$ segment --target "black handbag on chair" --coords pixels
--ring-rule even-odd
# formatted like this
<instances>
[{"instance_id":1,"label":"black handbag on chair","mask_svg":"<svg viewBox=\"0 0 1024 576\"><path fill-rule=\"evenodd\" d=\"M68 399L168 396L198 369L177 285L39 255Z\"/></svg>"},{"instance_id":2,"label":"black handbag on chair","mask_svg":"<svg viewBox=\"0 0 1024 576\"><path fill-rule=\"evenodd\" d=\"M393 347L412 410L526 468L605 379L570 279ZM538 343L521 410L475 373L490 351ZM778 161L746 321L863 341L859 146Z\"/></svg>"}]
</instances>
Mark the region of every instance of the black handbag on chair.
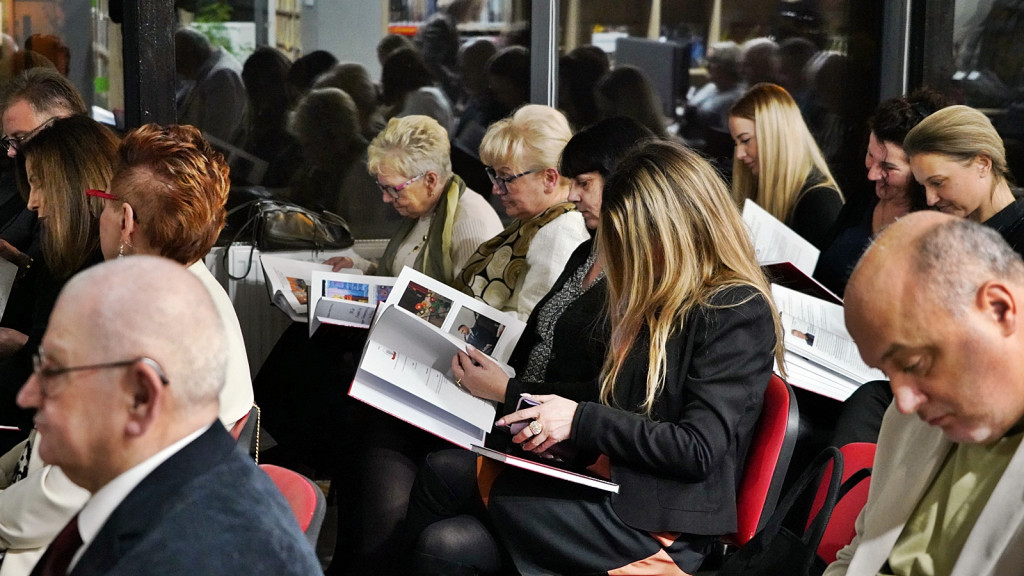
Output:
<instances>
[{"instance_id":1,"label":"black handbag on chair","mask_svg":"<svg viewBox=\"0 0 1024 576\"><path fill-rule=\"evenodd\" d=\"M785 495L764 527L748 543L726 559L716 576L820 576L826 567L825 562L818 557L817 549L836 505L842 496L860 481L870 475L870 469L860 470L843 483L843 457L839 450L833 447L828 447L816 457ZM824 503L801 536L783 526L783 522L795 505L806 497L813 497L819 486L821 477L831 461L833 465Z\"/></svg>"},{"instance_id":2,"label":"black handbag on chair","mask_svg":"<svg viewBox=\"0 0 1024 576\"><path fill-rule=\"evenodd\" d=\"M262 252L286 250L333 250L347 248L355 244L347 223L343 218L329 211L317 212L295 204L271 199L257 199L234 207L227 214L229 219L236 213L247 209L248 217L236 231L229 245L237 241L249 241L252 245L248 267L241 276L228 275L235 280L247 277L252 265L252 250L258 249ZM226 261L227 255L226 249L223 255Z\"/></svg>"}]
</instances>

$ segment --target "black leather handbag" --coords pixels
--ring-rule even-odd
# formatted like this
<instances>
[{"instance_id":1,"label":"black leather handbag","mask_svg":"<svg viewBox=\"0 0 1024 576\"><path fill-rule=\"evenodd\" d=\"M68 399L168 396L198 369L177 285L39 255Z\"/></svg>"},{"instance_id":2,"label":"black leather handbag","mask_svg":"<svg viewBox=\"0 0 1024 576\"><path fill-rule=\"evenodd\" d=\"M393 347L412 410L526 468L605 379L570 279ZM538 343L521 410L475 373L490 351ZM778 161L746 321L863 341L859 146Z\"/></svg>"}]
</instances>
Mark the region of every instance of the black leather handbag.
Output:
<instances>
[{"instance_id":1,"label":"black leather handbag","mask_svg":"<svg viewBox=\"0 0 1024 576\"><path fill-rule=\"evenodd\" d=\"M227 212L228 220L236 213L245 211L249 215L238 228L228 245L235 242L248 242L255 249L265 252L288 250L333 250L347 248L355 244L347 223L342 217L328 211L317 212L292 203L270 199L257 199L238 205ZM252 253L244 275L231 277L237 279L246 278L252 265Z\"/></svg>"}]
</instances>

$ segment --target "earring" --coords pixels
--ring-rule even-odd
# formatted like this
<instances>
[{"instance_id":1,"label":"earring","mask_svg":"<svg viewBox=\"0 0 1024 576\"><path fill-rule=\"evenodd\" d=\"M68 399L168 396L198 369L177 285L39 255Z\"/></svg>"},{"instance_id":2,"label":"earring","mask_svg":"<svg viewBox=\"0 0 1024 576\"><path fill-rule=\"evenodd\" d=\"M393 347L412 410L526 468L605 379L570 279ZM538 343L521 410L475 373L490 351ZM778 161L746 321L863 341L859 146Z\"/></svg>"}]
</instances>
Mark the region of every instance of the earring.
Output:
<instances>
[{"instance_id":1,"label":"earring","mask_svg":"<svg viewBox=\"0 0 1024 576\"><path fill-rule=\"evenodd\" d=\"M121 242L119 248L118 254L118 258L123 258L124 256L124 249L125 245L124 242Z\"/></svg>"}]
</instances>

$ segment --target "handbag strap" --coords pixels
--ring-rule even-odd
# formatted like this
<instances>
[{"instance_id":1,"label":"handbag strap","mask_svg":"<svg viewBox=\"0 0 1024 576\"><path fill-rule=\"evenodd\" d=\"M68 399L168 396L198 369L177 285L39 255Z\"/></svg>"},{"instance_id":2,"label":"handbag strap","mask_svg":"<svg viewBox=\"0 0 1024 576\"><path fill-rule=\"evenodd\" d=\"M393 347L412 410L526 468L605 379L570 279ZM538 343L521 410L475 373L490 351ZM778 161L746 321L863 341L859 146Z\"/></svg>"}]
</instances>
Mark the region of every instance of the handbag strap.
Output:
<instances>
[{"instance_id":1,"label":"handbag strap","mask_svg":"<svg viewBox=\"0 0 1024 576\"><path fill-rule=\"evenodd\" d=\"M796 503L806 494L812 494L811 490L816 490L829 463L833 463L832 470L824 503L814 519L804 532L801 538L806 554L800 574L807 573L816 556L817 547L820 542L839 496L843 472L843 455L836 447L825 447L807 467L798 479L789 489L762 530L769 534L779 533L783 523Z\"/></svg>"},{"instance_id":2,"label":"handbag strap","mask_svg":"<svg viewBox=\"0 0 1024 576\"><path fill-rule=\"evenodd\" d=\"M253 257L256 244L256 229L255 224L262 214L262 203L265 201L261 199L256 199L241 204L233 208L226 213L226 217L245 209L249 209L249 217L245 222L236 232L226 247L222 254L222 265L228 277L233 280L241 280L247 277L251 271L253 263ZM241 236L247 229L251 229L250 248L250 252L245 270L241 275L237 276L232 274L228 263L228 259L231 246L238 241Z\"/></svg>"}]
</instances>

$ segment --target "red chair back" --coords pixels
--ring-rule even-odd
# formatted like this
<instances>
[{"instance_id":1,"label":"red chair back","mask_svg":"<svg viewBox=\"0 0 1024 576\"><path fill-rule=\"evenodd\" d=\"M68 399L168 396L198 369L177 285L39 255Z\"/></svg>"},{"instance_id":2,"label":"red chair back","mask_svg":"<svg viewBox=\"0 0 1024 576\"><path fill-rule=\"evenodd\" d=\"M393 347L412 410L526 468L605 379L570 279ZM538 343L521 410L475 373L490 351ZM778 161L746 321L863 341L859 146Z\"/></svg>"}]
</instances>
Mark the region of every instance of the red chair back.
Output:
<instances>
[{"instance_id":1,"label":"red chair back","mask_svg":"<svg viewBox=\"0 0 1024 576\"><path fill-rule=\"evenodd\" d=\"M789 385L777 375L773 374L766 390L762 413L756 426L753 439L749 448L737 495L737 506L738 520L736 533L727 535L722 539L728 544L741 546L749 541L768 519L775 509L796 442L799 428L799 414L795 396Z\"/></svg>"},{"instance_id":2,"label":"red chair back","mask_svg":"<svg viewBox=\"0 0 1024 576\"><path fill-rule=\"evenodd\" d=\"M326 499L320 488L305 476L297 472L277 466L268 464L260 464L260 468L267 473L290 505L300 528L305 534L315 549L320 528L326 512Z\"/></svg>"},{"instance_id":3,"label":"red chair back","mask_svg":"<svg viewBox=\"0 0 1024 576\"><path fill-rule=\"evenodd\" d=\"M839 500L833 511L817 550L819 557L827 563L835 562L838 551L851 542L855 534L855 522L868 497L870 476L855 486ZM861 469L872 467L876 448L874 443L859 442L848 444L840 448L843 458L843 481ZM828 481L832 473L832 466L830 463L824 473L823 479L812 505L808 521L808 526L821 508L826 496Z\"/></svg>"}]
</instances>

